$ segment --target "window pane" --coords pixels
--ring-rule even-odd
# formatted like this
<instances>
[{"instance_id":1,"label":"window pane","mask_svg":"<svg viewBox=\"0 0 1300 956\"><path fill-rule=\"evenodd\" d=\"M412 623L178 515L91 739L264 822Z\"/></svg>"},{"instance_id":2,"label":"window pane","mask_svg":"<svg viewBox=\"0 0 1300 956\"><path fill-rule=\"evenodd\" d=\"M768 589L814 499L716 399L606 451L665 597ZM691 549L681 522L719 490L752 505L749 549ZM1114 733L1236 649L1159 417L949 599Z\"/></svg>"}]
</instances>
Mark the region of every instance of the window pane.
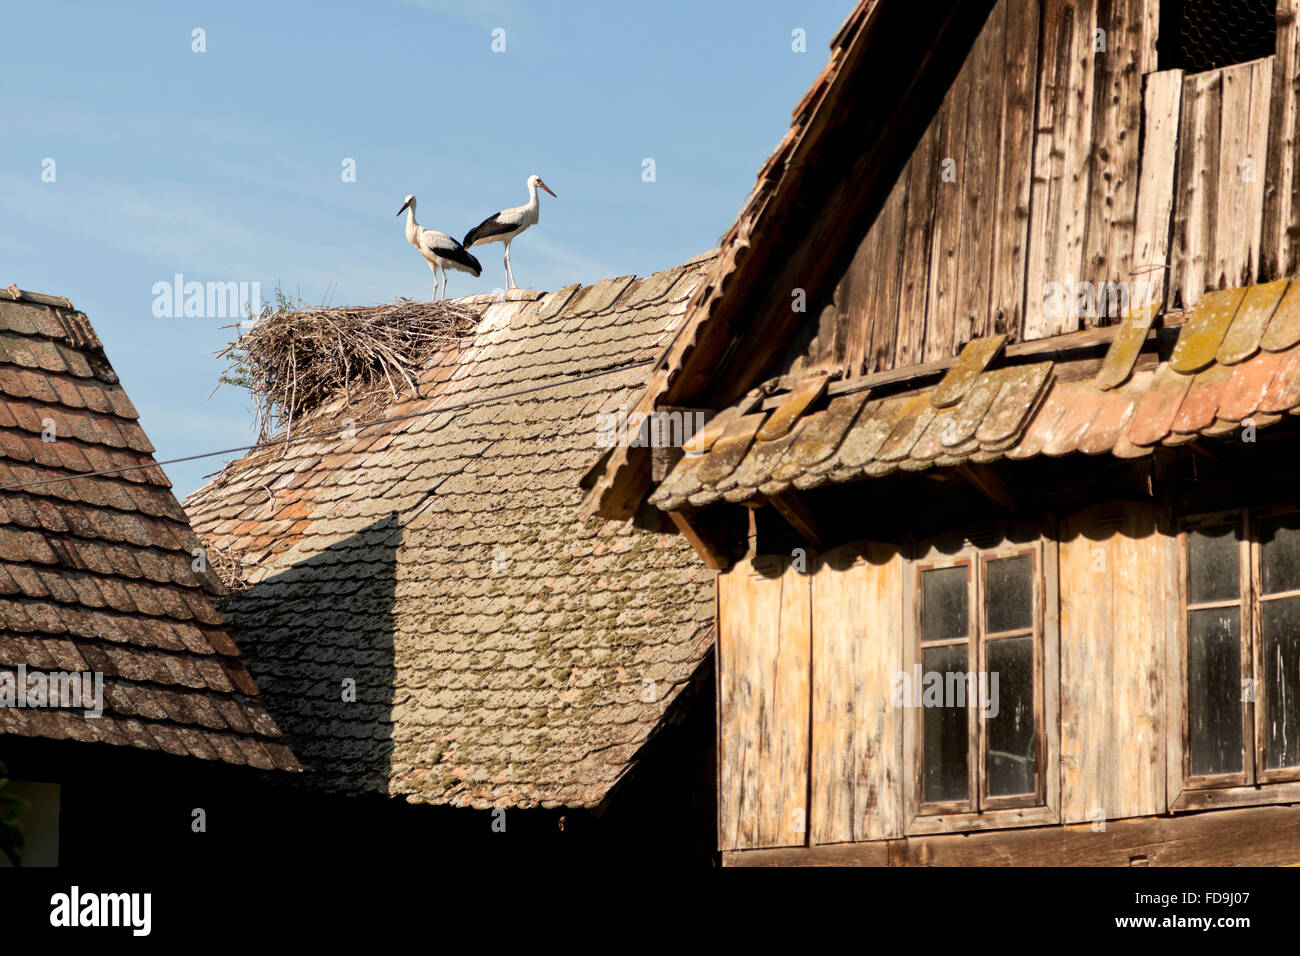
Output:
<instances>
[{"instance_id":1,"label":"window pane","mask_svg":"<svg viewBox=\"0 0 1300 956\"><path fill-rule=\"evenodd\" d=\"M968 635L968 610L967 565L923 572L922 576L923 604L923 639L927 641L942 640Z\"/></svg>"},{"instance_id":2,"label":"window pane","mask_svg":"<svg viewBox=\"0 0 1300 956\"><path fill-rule=\"evenodd\" d=\"M1189 599L1193 604L1240 599L1239 559L1240 555L1235 526L1226 525L1217 527L1193 530L1188 533L1189 569Z\"/></svg>"},{"instance_id":3,"label":"window pane","mask_svg":"<svg viewBox=\"0 0 1300 956\"><path fill-rule=\"evenodd\" d=\"M946 706L951 702L946 698L937 706L924 706L924 738L923 797L926 803L968 799L968 738L967 708L963 706ZM967 643L922 649L923 670L926 675L938 673L946 688L948 674L966 674L968 670Z\"/></svg>"},{"instance_id":4,"label":"window pane","mask_svg":"<svg viewBox=\"0 0 1300 956\"><path fill-rule=\"evenodd\" d=\"M1032 556L1025 555L1019 557L990 561L985 566L986 586L986 625L988 633L995 633L1032 628L1033 619L1033 577Z\"/></svg>"},{"instance_id":5,"label":"window pane","mask_svg":"<svg viewBox=\"0 0 1300 956\"><path fill-rule=\"evenodd\" d=\"M1262 602L1260 609L1263 663L1265 765L1267 769L1300 766L1300 597Z\"/></svg>"},{"instance_id":6,"label":"window pane","mask_svg":"<svg viewBox=\"0 0 1300 956\"><path fill-rule=\"evenodd\" d=\"M1188 710L1190 730L1191 772L1197 775L1241 772L1243 768L1240 620L1240 609L1235 607L1191 611L1188 620Z\"/></svg>"},{"instance_id":7,"label":"window pane","mask_svg":"<svg viewBox=\"0 0 1300 956\"><path fill-rule=\"evenodd\" d=\"M989 641L986 646L989 675L986 706L983 712L986 716L988 792L991 797L1035 792L1033 653L1033 637L1026 636Z\"/></svg>"},{"instance_id":8,"label":"window pane","mask_svg":"<svg viewBox=\"0 0 1300 956\"><path fill-rule=\"evenodd\" d=\"M1261 532L1261 555L1262 591L1267 594L1300 589L1300 515L1291 514L1262 521Z\"/></svg>"}]
</instances>

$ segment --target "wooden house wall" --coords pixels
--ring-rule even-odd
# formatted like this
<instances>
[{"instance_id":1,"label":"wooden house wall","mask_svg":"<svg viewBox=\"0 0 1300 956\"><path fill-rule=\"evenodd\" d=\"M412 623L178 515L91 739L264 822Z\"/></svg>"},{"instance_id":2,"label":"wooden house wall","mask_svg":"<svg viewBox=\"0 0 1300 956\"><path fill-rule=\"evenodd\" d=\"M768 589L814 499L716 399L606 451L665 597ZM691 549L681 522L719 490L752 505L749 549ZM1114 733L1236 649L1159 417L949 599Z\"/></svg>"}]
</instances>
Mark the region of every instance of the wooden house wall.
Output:
<instances>
[{"instance_id":1,"label":"wooden house wall","mask_svg":"<svg viewBox=\"0 0 1300 956\"><path fill-rule=\"evenodd\" d=\"M1176 558L1170 537L1158 534L1154 510L1139 505L1092 508L1062 523L1059 538L1061 706L1061 820L1067 824L1150 815L1166 811L1165 791L1167 726L1165 701L1166 633L1177 626Z\"/></svg>"},{"instance_id":2,"label":"wooden house wall","mask_svg":"<svg viewBox=\"0 0 1300 956\"><path fill-rule=\"evenodd\" d=\"M916 820L906 781L914 768L905 757L906 723L916 711L893 706L894 674L905 670L910 561L893 545L855 542L828 552L801 571L791 557L765 556L742 562L719 576L719 698L720 850L872 842L971 827L968 821ZM1049 746L1047 811L1023 813L1023 823L1088 823L1167 813L1167 660L1178 644L1176 539L1159 528L1155 512L1147 506L1128 504L1095 507L1063 520L1045 539L1048 562L1059 576L1059 603L1046 609L1044 637L1059 664L1059 683L1045 689L1048 722L1059 721L1059 760ZM807 833L791 827L807 806Z\"/></svg>"},{"instance_id":3,"label":"wooden house wall","mask_svg":"<svg viewBox=\"0 0 1300 956\"><path fill-rule=\"evenodd\" d=\"M890 705L893 675L903 667L902 644L893 637L902 631L902 556L895 546L880 544L850 544L825 553L810 579L812 626L812 754L810 838L817 844L877 840L901 836L905 826L902 778L903 712Z\"/></svg>"},{"instance_id":4,"label":"wooden house wall","mask_svg":"<svg viewBox=\"0 0 1300 956\"><path fill-rule=\"evenodd\" d=\"M1277 55L1197 75L1157 71L1158 0L998 0L931 121L835 286L815 305L822 311L777 371L821 367L856 375L920 364L954 355L973 337L1006 332L1012 341L1036 339L1119 321L1122 316L1054 314L1043 306L1048 283L1133 284L1131 302L1145 293L1173 308L1190 306L1206 291L1280 278L1300 272L1300 183L1295 175L1298 63L1295 0L1280 0Z\"/></svg>"},{"instance_id":5,"label":"wooden house wall","mask_svg":"<svg viewBox=\"0 0 1300 956\"><path fill-rule=\"evenodd\" d=\"M810 591L806 577L789 557L763 556L736 565L718 580L719 619L717 653L718 666L719 754L719 849L732 849L802 845L806 842L810 717Z\"/></svg>"}]
</instances>

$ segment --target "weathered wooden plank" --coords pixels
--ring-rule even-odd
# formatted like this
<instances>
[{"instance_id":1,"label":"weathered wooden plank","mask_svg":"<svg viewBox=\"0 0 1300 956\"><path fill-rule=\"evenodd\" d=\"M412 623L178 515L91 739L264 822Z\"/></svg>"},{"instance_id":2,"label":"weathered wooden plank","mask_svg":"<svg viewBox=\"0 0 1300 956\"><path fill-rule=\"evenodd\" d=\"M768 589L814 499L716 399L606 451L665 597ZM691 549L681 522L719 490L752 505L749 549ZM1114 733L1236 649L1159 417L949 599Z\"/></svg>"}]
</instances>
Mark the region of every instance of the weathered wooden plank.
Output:
<instances>
[{"instance_id":1,"label":"weathered wooden plank","mask_svg":"<svg viewBox=\"0 0 1300 956\"><path fill-rule=\"evenodd\" d=\"M1183 708L1187 685L1186 658L1182 624L1184 614L1182 594L1186 574L1181 558L1182 548L1177 535L1169 533L1170 529L1166 526L1160 529L1166 533L1164 552L1164 602L1163 606L1165 651L1165 686L1166 690L1165 717L1167 731L1165 749L1166 754L1165 781L1166 803L1172 808L1184 783L1183 744Z\"/></svg>"},{"instance_id":2,"label":"weathered wooden plank","mask_svg":"<svg viewBox=\"0 0 1300 956\"><path fill-rule=\"evenodd\" d=\"M1169 300L1190 311L1208 287L1214 240L1217 235L1219 138L1222 90L1222 71L1185 76L1181 100L1179 143L1178 181L1175 196L1173 242L1170 257Z\"/></svg>"},{"instance_id":3,"label":"weathered wooden plank","mask_svg":"<svg viewBox=\"0 0 1300 956\"><path fill-rule=\"evenodd\" d=\"M1083 273L1083 247L1089 196L1095 59L1093 53L1096 7L1094 0L1064 0L1044 6L1038 85L1039 89L1034 152L1034 176L1031 196L1025 314L1022 340L1041 338L1080 327L1072 309L1061 315L1049 315L1043 304L1051 282L1071 287Z\"/></svg>"},{"instance_id":4,"label":"weathered wooden plank","mask_svg":"<svg viewBox=\"0 0 1300 956\"><path fill-rule=\"evenodd\" d=\"M781 583L780 624L780 642L765 676L775 689L771 714L775 725L764 728L765 734L774 744L762 763L762 791L770 794L769 811L760 810L760 840L767 846L804 843L807 839L808 793L810 765L811 663L811 577L788 559Z\"/></svg>"},{"instance_id":5,"label":"weathered wooden plank","mask_svg":"<svg viewBox=\"0 0 1300 956\"><path fill-rule=\"evenodd\" d=\"M809 577L796 571L788 557L764 556L740 563L718 578L719 626L718 642L719 692L719 804L721 849L801 845L806 842L810 702L810 608Z\"/></svg>"},{"instance_id":6,"label":"weathered wooden plank","mask_svg":"<svg viewBox=\"0 0 1300 956\"><path fill-rule=\"evenodd\" d=\"M947 408L955 405L965 397L977 379L1002 350L1006 341L1006 335L995 335L972 340L966 343L956 361L939 384L931 394L931 403L937 408Z\"/></svg>"},{"instance_id":7,"label":"weathered wooden plank","mask_svg":"<svg viewBox=\"0 0 1300 956\"><path fill-rule=\"evenodd\" d=\"M1043 769L1046 808L1054 813L1057 820L1061 820L1061 727L1059 718L1061 705L1060 612L1060 550L1057 543L1059 526L1054 514L1047 514L1043 519L1044 539L1042 550L1043 579L1039 596L1042 610L1043 645L1041 675L1044 683L1043 710L1045 729L1045 765Z\"/></svg>"},{"instance_id":8,"label":"weathered wooden plank","mask_svg":"<svg viewBox=\"0 0 1300 956\"><path fill-rule=\"evenodd\" d=\"M1124 383L1130 376L1160 307L1160 302L1154 302L1144 308L1131 312L1112 341L1095 380L1096 386L1103 390L1114 388Z\"/></svg>"},{"instance_id":9,"label":"weathered wooden plank","mask_svg":"<svg viewBox=\"0 0 1300 956\"><path fill-rule=\"evenodd\" d=\"M1265 183L1262 168L1266 160L1272 63L1271 57L1185 78L1180 131L1179 193L1176 200L1174 253L1172 257L1171 294L1188 309L1208 290L1238 287L1254 283L1259 271Z\"/></svg>"},{"instance_id":10,"label":"weathered wooden plank","mask_svg":"<svg viewBox=\"0 0 1300 956\"><path fill-rule=\"evenodd\" d=\"M1266 160L1272 60L1267 58L1225 68L1221 71L1223 79L1218 168L1217 213L1213 263L1210 275L1214 288L1228 288L1249 285L1256 281L1260 260L1259 249L1263 210L1264 182L1263 170Z\"/></svg>"},{"instance_id":11,"label":"weathered wooden plank","mask_svg":"<svg viewBox=\"0 0 1300 956\"><path fill-rule=\"evenodd\" d=\"M1167 738L1164 691L1165 643L1163 635L1167 538L1158 533L1155 509L1137 505L1128 508L1124 528L1110 538L1110 577L1114 589L1112 631L1116 642L1111 649L1111 706L1102 710L1110 722L1109 733L1103 729L1102 753L1124 751L1121 760L1100 761L1092 773L1105 778L1106 788L1101 790L1100 806L1114 808L1114 817L1142 816L1166 811L1164 746Z\"/></svg>"},{"instance_id":12,"label":"weathered wooden plank","mask_svg":"<svg viewBox=\"0 0 1300 956\"><path fill-rule=\"evenodd\" d=\"M980 175L979 167L967 168L966 145L969 134L967 112L973 84L973 71L963 68L952 83L939 110L938 169L939 180L935 194L935 213L930 257L929 286L925 324L923 361L953 354L958 295L958 273L961 256L962 223L967 192L974 178ZM941 174L950 169L954 175L949 182Z\"/></svg>"},{"instance_id":13,"label":"weathered wooden plank","mask_svg":"<svg viewBox=\"0 0 1300 956\"><path fill-rule=\"evenodd\" d=\"M1174 371L1184 374L1189 374L1203 369L1214 361L1229 327L1245 295L1245 289L1237 288L1209 293L1200 300L1181 330L1169 362L1170 366Z\"/></svg>"},{"instance_id":14,"label":"weathered wooden plank","mask_svg":"<svg viewBox=\"0 0 1300 956\"><path fill-rule=\"evenodd\" d=\"M958 248L952 338L947 350L952 355L974 337L993 334L990 307L991 274L995 228L991 227L997 198L1000 124L1003 108L1003 71L1006 63L1006 18L995 8L977 37L963 68L971 74L963 143L965 175L962 179L961 239Z\"/></svg>"},{"instance_id":15,"label":"weathered wooden plank","mask_svg":"<svg viewBox=\"0 0 1300 956\"><path fill-rule=\"evenodd\" d=\"M853 282L842 299L837 289L836 302L850 318L859 323L846 333L848 349L844 366L845 378L851 378L862 373L892 367L899 319L899 297L901 285L901 267L906 208L907 178L903 174L895 183L871 229L871 245L854 257Z\"/></svg>"},{"instance_id":16,"label":"weathered wooden plank","mask_svg":"<svg viewBox=\"0 0 1300 956\"><path fill-rule=\"evenodd\" d=\"M813 631L813 752L811 834L813 843L820 844L902 837L905 824L901 782L903 770L902 729L904 711L893 705L893 675L902 670L902 558L894 546L857 542L823 554L812 583Z\"/></svg>"},{"instance_id":17,"label":"weathered wooden plank","mask_svg":"<svg viewBox=\"0 0 1300 956\"><path fill-rule=\"evenodd\" d=\"M1147 76L1144 94L1144 122L1140 181L1138 187L1131 267L1133 292L1129 302L1135 309L1167 299L1176 163L1178 152L1180 108L1184 76L1182 70L1169 70Z\"/></svg>"},{"instance_id":18,"label":"weathered wooden plank","mask_svg":"<svg viewBox=\"0 0 1300 956\"><path fill-rule=\"evenodd\" d=\"M1103 831L1086 824L957 834L910 836L901 841L882 841L791 850L763 850L723 854L724 866L870 866L903 865L904 859L899 843L906 848L906 865L933 866L1282 866L1300 863L1300 806L1269 806L1222 810L1170 817L1151 817L1109 821Z\"/></svg>"},{"instance_id":19,"label":"weathered wooden plank","mask_svg":"<svg viewBox=\"0 0 1300 956\"><path fill-rule=\"evenodd\" d=\"M998 68L1003 78L1002 108L1000 123L996 202L992 220L994 224L989 311L993 323L981 334L1007 334L1017 338L1021 333L1024 311L1026 256L1033 163L1033 132L1040 3L1036 0L1001 0L1005 15L1005 63Z\"/></svg>"},{"instance_id":20,"label":"weathered wooden plank","mask_svg":"<svg viewBox=\"0 0 1300 956\"><path fill-rule=\"evenodd\" d=\"M1154 510L1138 504L1114 504L1089 509L1063 522L1060 545L1061 721L1061 820L1066 823L1095 822L1164 811L1165 758L1164 749L1164 542L1156 533Z\"/></svg>"},{"instance_id":21,"label":"weathered wooden plank","mask_svg":"<svg viewBox=\"0 0 1300 956\"><path fill-rule=\"evenodd\" d=\"M1260 271L1262 281L1295 275L1300 268L1300 178L1296 176L1297 144L1300 140L1300 129L1297 124L1297 90L1300 83L1300 25L1297 21L1297 0L1277 0L1277 32L1269 110L1268 144L1264 171L1264 206L1261 226Z\"/></svg>"},{"instance_id":22,"label":"weathered wooden plank","mask_svg":"<svg viewBox=\"0 0 1300 956\"><path fill-rule=\"evenodd\" d=\"M1283 279L1248 288L1238 310L1226 332L1222 343L1216 355L1217 362L1228 365L1238 364L1259 351L1261 338L1269 323L1289 284L1288 280Z\"/></svg>"},{"instance_id":23,"label":"weathered wooden plank","mask_svg":"<svg viewBox=\"0 0 1300 956\"><path fill-rule=\"evenodd\" d=\"M1161 11L1161 0L1144 0L1142 7L1143 28L1141 49L1136 59L1139 73L1146 76L1157 71L1159 67L1158 46Z\"/></svg>"},{"instance_id":24,"label":"weathered wooden plank","mask_svg":"<svg viewBox=\"0 0 1300 956\"><path fill-rule=\"evenodd\" d=\"M1097 91L1094 102L1086 227L1080 278L1091 281L1097 291L1095 315L1083 317L1080 324L1090 326L1118 324L1127 310L1112 312L1104 292L1112 283L1129 283L1134 243L1141 139L1135 132L1142 129L1143 79L1132 65L1142 58L1143 44L1143 0L1112 0L1099 6L1098 26L1105 33L1094 35L1095 41L1104 38L1105 51L1094 50Z\"/></svg>"},{"instance_id":25,"label":"weathered wooden plank","mask_svg":"<svg viewBox=\"0 0 1300 956\"><path fill-rule=\"evenodd\" d=\"M760 846L757 791L760 768L760 743L757 734L761 726L761 709L770 690L760 654L779 641L780 584L781 562L770 560L756 567L752 561L740 562L728 573L717 577L719 628L718 638L720 850ZM769 569L766 576L761 572L764 565Z\"/></svg>"},{"instance_id":26,"label":"weathered wooden plank","mask_svg":"<svg viewBox=\"0 0 1300 956\"><path fill-rule=\"evenodd\" d=\"M906 227L903 239L900 269L900 297L894 368L912 367L924 361L927 303L929 288L933 223L936 206L936 192L940 184L939 151L939 117L936 116L920 140L907 165Z\"/></svg>"}]
</instances>

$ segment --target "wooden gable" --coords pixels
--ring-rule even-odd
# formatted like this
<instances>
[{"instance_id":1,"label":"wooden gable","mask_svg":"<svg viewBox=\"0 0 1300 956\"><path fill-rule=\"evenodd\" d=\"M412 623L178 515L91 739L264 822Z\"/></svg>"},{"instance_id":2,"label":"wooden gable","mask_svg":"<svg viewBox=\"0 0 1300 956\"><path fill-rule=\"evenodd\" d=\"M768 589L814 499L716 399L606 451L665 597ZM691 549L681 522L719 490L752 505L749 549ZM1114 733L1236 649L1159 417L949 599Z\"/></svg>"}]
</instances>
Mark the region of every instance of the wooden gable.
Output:
<instances>
[{"instance_id":1,"label":"wooden gable","mask_svg":"<svg viewBox=\"0 0 1300 956\"><path fill-rule=\"evenodd\" d=\"M1196 74L1158 69L1160 0L997 0L924 130L854 248L837 253L847 262L821 290L809 290L809 317L769 376L819 368L847 378L938 361L954 356L973 338L1003 334L1014 344L1121 322L1128 313L1154 301L1174 310L1190 309L1207 290L1239 287L1292 275L1297 270L1295 237L1299 224L1294 177L1296 32L1290 0L1279 3L1277 55Z\"/></svg>"}]
</instances>

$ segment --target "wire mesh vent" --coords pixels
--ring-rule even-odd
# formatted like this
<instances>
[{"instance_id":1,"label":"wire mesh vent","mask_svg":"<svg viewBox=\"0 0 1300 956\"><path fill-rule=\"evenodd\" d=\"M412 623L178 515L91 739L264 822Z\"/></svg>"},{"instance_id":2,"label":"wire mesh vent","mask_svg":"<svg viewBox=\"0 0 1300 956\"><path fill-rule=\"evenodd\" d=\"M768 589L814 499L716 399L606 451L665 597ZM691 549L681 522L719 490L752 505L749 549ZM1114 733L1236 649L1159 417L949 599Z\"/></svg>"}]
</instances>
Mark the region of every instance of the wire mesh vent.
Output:
<instances>
[{"instance_id":1,"label":"wire mesh vent","mask_svg":"<svg viewBox=\"0 0 1300 956\"><path fill-rule=\"evenodd\" d=\"M1277 23L1276 16L1277 0L1161 0L1160 57L1162 69L1179 68L1191 73L1207 71L1272 55L1275 51Z\"/></svg>"}]
</instances>

